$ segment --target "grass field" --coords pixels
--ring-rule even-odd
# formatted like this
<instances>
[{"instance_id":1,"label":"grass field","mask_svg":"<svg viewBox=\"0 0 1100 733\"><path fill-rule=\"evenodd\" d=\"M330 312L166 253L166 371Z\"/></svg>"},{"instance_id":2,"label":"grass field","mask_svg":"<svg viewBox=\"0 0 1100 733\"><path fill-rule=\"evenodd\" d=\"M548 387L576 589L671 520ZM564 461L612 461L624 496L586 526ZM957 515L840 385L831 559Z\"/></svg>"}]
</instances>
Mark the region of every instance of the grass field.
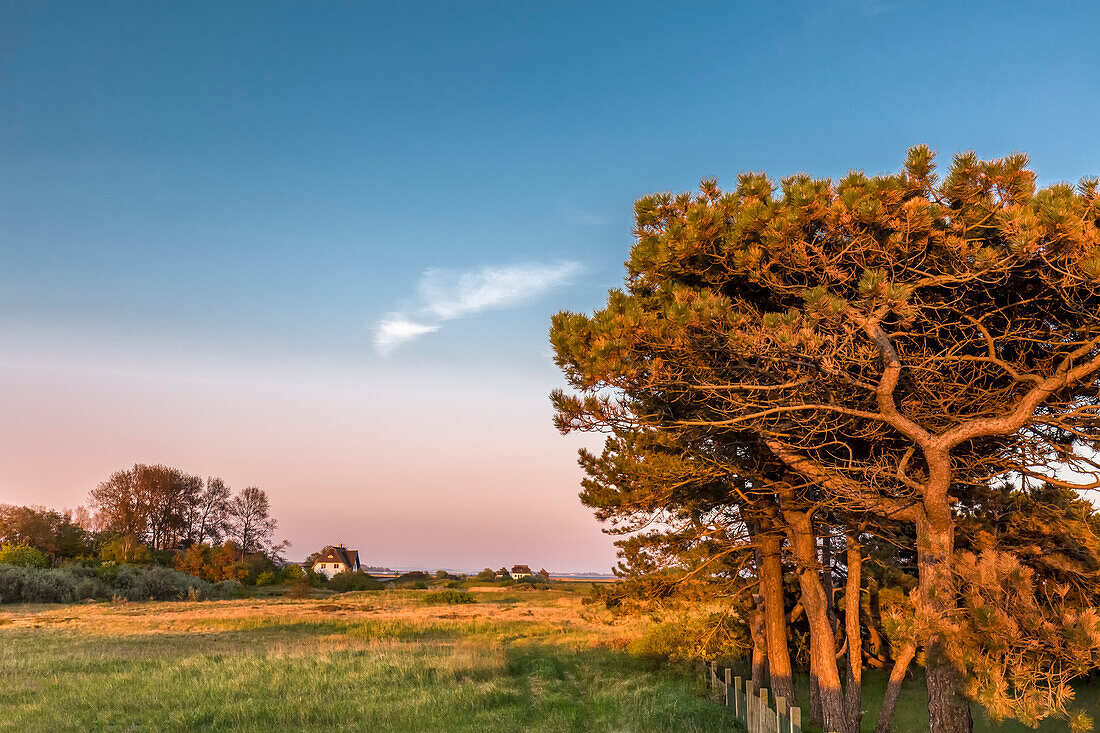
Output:
<instances>
[{"instance_id":1,"label":"grass field","mask_svg":"<svg viewBox=\"0 0 1100 733\"><path fill-rule=\"evenodd\" d=\"M929 729L925 684L920 666L913 666L910 678L905 680L893 720L893 730L899 733L923 733ZM864 672L862 706L864 713L861 726L861 732L873 733L887 684L887 673L867 668ZM1041 733L1065 733L1069 728L1064 721L1050 719L1043 721L1037 729L1030 728L1014 721L1007 721L997 724L988 719L981 708L975 705L972 709L975 733L1021 733L1037 731ZM1096 723L1096 730L1100 732L1100 682L1078 686L1074 707L1082 708L1090 714ZM804 714L809 695L809 682L805 676L796 679L796 693L803 706ZM808 733L821 733L820 729L807 722L805 729ZM742 675L748 677L747 669Z\"/></svg>"},{"instance_id":2,"label":"grass field","mask_svg":"<svg viewBox=\"0 0 1100 733\"><path fill-rule=\"evenodd\" d=\"M424 603L425 591L385 590L300 600L282 596L207 602L134 602L67 605L0 606L0 731L127 730L616 731L730 731L734 723L721 706L706 699L701 679L688 668L664 667L635 658L623 650L644 628L641 621L613 623L603 610L582 604L587 586L573 582L551 591L517 591L505 588L472 589L476 604L440 605ZM927 730L922 684L909 680L895 720L895 730L910 733ZM882 675L867 673L864 730L872 730L885 681ZM1100 695L1095 687L1080 690L1079 698L1100 721ZM991 726L976 712L976 731L1025 731L1021 725ZM1065 731L1064 724L1050 722L1041 731Z\"/></svg>"},{"instance_id":3,"label":"grass field","mask_svg":"<svg viewBox=\"0 0 1100 733\"><path fill-rule=\"evenodd\" d=\"M893 721L893 729L898 733L922 733L928 730L927 700L923 677L919 676L919 666L916 677L905 681ZM864 716L860 730L870 733L874 730L887 682L887 674L867 669L864 673L863 698ZM1045 720L1036 730L1012 721L996 724L990 721L979 707L973 705L974 733L1023 733L1027 731L1045 733L1064 733L1069 729L1064 721ZM1079 688L1075 705L1088 710L1100 728L1100 685L1093 684ZM796 692L803 702L809 699L808 680L803 678L798 681ZM807 726L808 733L820 733L812 726Z\"/></svg>"},{"instance_id":4,"label":"grass field","mask_svg":"<svg viewBox=\"0 0 1100 733\"><path fill-rule=\"evenodd\" d=\"M637 660L619 649L636 629L601 622L582 607L583 587L572 590L497 592L473 590L478 603L456 606L423 604L423 591L393 590L347 594L328 599L300 600L279 597L230 601L109 603L0 607L0 731L108 730L156 730L589 731L729 731L730 719L722 708L702 698L701 680Z\"/></svg>"}]
</instances>

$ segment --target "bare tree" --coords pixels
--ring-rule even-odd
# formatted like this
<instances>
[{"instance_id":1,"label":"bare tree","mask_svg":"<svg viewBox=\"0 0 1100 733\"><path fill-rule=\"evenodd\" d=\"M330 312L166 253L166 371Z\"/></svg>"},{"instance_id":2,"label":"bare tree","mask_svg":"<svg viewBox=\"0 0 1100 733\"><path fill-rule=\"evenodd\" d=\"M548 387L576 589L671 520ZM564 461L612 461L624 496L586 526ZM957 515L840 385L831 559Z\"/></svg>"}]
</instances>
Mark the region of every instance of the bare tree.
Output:
<instances>
[{"instance_id":1,"label":"bare tree","mask_svg":"<svg viewBox=\"0 0 1100 733\"><path fill-rule=\"evenodd\" d=\"M277 527L277 521L270 516L270 505L266 492L257 487L251 486L244 489L230 500L228 506L228 519L229 535L238 545L244 555L271 550L270 544L273 534Z\"/></svg>"},{"instance_id":2,"label":"bare tree","mask_svg":"<svg viewBox=\"0 0 1100 733\"><path fill-rule=\"evenodd\" d=\"M207 477L205 486L198 496L194 508L194 520L192 524L192 539L195 544L205 543L216 544L222 540L228 530L228 516L231 493L230 489L221 478Z\"/></svg>"},{"instance_id":3,"label":"bare tree","mask_svg":"<svg viewBox=\"0 0 1100 733\"><path fill-rule=\"evenodd\" d=\"M147 496L139 487L138 476L140 466L136 465L131 469L117 471L90 492L90 502L97 512L97 516L106 531L143 538L148 527L149 511Z\"/></svg>"}]
</instances>

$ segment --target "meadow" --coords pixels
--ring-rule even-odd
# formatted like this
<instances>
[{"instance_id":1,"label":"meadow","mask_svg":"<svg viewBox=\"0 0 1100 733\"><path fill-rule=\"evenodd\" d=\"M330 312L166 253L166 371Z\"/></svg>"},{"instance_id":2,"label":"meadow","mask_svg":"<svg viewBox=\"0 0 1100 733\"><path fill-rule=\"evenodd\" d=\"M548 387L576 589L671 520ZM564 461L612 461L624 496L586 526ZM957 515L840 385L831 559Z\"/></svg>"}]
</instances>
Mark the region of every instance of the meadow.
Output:
<instances>
[{"instance_id":1,"label":"meadow","mask_svg":"<svg viewBox=\"0 0 1100 733\"><path fill-rule=\"evenodd\" d=\"M586 584L562 583L541 591L494 587L470 589L474 603L450 604L431 591L390 589L297 599L282 595L199 602L101 602L0 606L0 731L113 730L630 731L728 731L736 728L723 707L708 699L701 678L690 665L666 665L630 654L631 643L646 632L647 621L616 619L598 605L585 604ZM895 731L928 730L920 679L909 681L895 721ZM871 731L884 685L881 675L869 673L866 681L864 730ZM992 726L977 713L975 731L1024 731L1021 725ZM1100 695L1081 689L1099 720ZM1065 730L1064 724L1050 722L1042 731Z\"/></svg>"},{"instance_id":2,"label":"meadow","mask_svg":"<svg viewBox=\"0 0 1100 733\"><path fill-rule=\"evenodd\" d=\"M392 590L353 593L315 599L276 597L200 602L102 602L68 605L0 606L0 731L89 730L162 730L583 731L587 730L714 731L730 729L726 710L701 697L702 684L686 670L666 669L621 651L639 627L611 623L583 601L584 591L579 587L548 591L472 590L476 603L458 605L425 603L426 591Z\"/></svg>"}]
</instances>

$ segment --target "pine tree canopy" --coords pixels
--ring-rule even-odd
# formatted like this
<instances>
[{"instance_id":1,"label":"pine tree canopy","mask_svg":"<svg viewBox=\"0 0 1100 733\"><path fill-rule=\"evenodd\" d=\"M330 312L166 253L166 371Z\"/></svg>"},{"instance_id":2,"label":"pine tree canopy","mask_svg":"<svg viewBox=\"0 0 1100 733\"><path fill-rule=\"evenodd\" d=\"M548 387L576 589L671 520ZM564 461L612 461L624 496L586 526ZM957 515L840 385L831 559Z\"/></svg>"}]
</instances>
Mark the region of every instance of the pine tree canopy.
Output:
<instances>
[{"instance_id":1,"label":"pine tree canopy","mask_svg":"<svg viewBox=\"0 0 1100 733\"><path fill-rule=\"evenodd\" d=\"M1016 706L1024 720L1041 699L1047 711L1067 713L1067 680L1100 665L1100 629L1095 620L1100 552L1095 516L1074 492L1100 488L1097 442L1100 437L1100 195L1096 178L1037 189L1025 154L982 162L974 153L958 154L941 181L932 150L914 147L899 174L873 176L853 171L839 181L792 175L777 188L763 173L742 174L731 192L703 179L698 193L656 194L638 199L625 287L611 291L605 307L591 315L563 312L553 318L550 338L571 391L552 394L559 430L601 430L610 433L603 455L582 454L586 478L582 499L623 532L649 527L648 538L625 541L627 568L663 557L743 585L757 581L764 538L783 542L783 561L802 567L824 563L819 536L846 537L850 555L876 538L903 544L916 558L915 620L926 659L933 730L960 731L970 727L963 693L1002 715ZM1041 632L1051 634L1030 657L1008 658L1012 643L990 638L975 609L997 604L982 584L1009 574L1020 588L1017 600L996 612L1020 617L1021 645ZM850 715L833 710L835 730L855 729ZM948 638L966 628L970 645ZM804 596L808 616L821 616Z\"/></svg>"}]
</instances>

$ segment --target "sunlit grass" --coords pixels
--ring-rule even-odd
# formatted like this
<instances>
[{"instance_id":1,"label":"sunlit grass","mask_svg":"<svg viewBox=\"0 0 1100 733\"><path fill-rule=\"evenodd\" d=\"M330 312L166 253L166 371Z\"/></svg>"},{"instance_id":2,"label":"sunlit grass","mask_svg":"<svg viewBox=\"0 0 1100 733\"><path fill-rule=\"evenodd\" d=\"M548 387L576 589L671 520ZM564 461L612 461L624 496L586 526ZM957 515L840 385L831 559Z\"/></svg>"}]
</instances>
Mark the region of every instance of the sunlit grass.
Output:
<instances>
[{"instance_id":1,"label":"sunlit grass","mask_svg":"<svg viewBox=\"0 0 1100 733\"><path fill-rule=\"evenodd\" d=\"M0 608L0 723L0 730L23 731L79 729L158 730L238 730L519 731L691 731L730 730L731 720L723 709L702 698L700 682L687 674L657 667L610 648L609 640L636 633L636 627L615 625L582 605L580 594L567 592L478 593L476 604L433 606L420 602L423 591L384 591L349 594L318 600L272 598L200 603L138 603Z\"/></svg>"},{"instance_id":2,"label":"sunlit grass","mask_svg":"<svg viewBox=\"0 0 1100 733\"><path fill-rule=\"evenodd\" d=\"M582 594L568 591L522 592L474 591L476 604L426 605L423 591L371 591L305 600L280 597L195 603L153 602L0 607L0 731L111 730L166 730L589 731L689 731L734 730L722 707L706 699L701 680L689 670L661 668L620 651L642 632L646 620L617 621L596 606L582 605ZM922 682L908 680L895 719L895 731L928 730ZM869 670L865 678L863 731L873 730L886 676ZM1100 721L1100 696L1095 685L1081 688L1079 702ZM975 731L1025 731L1020 725L991 726L976 710ZM1064 723L1049 721L1039 729L1045 733L1065 730ZM808 694L803 679L800 695L804 705Z\"/></svg>"}]
</instances>

